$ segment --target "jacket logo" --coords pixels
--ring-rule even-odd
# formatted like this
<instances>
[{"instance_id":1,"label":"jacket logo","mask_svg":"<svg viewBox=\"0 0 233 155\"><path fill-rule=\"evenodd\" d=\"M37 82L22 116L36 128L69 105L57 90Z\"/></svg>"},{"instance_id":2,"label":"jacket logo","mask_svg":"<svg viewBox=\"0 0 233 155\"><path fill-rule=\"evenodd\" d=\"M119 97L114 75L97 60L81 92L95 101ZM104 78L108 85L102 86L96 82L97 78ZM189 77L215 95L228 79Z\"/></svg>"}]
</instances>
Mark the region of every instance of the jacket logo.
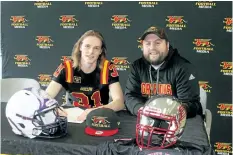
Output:
<instances>
[{"instance_id":1,"label":"jacket logo","mask_svg":"<svg viewBox=\"0 0 233 155\"><path fill-rule=\"evenodd\" d=\"M156 95L157 93L160 94L172 95L172 88L170 84L159 84L158 87L159 90L155 90L158 88L156 86L158 85L155 83L141 83L141 94L144 95Z\"/></svg>"}]
</instances>

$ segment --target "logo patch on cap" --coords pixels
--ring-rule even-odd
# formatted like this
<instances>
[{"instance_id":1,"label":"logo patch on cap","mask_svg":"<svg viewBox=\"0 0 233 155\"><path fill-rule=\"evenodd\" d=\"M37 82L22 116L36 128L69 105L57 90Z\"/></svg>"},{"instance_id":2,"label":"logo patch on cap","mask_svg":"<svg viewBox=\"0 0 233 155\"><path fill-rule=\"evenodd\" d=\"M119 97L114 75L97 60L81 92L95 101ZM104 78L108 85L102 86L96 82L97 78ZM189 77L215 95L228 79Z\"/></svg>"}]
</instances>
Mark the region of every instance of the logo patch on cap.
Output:
<instances>
[{"instance_id":1,"label":"logo patch on cap","mask_svg":"<svg viewBox=\"0 0 233 155\"><path fill-rule=\"evenodd\" d=\"M107 117L93 116L92 119L92 125L96 127L104 127L107 128L111 126L109 125L110 123L107 119Z\"/></svg>"},{"instance_id":2,"label":"logo patch on cap","mask_svg":"<svg viewBox=\"0 0 233 155\"><path fill-rule=\"evenodd\" d=\"M103 131L96 131L95 133L96 135L100 135L103 134Z\"/></svg>"}]
</instances>

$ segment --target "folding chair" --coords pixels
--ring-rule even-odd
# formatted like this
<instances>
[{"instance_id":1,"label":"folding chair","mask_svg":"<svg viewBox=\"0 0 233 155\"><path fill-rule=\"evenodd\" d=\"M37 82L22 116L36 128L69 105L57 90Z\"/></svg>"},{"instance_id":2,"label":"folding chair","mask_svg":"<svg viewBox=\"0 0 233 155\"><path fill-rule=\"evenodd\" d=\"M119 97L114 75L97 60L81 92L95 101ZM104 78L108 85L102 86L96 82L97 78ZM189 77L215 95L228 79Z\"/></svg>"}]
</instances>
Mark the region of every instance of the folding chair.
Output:
<instances>
[{"instance_id":1,"label":"folding chair","mask_svg":"<svg viewBox=\"0 0 233 155\"><path fill-rule=\"evenodd\" d=\"M34 87L39 89L40 87L40 85L36 80L27 78L7 78L5 79L1 79L1 102L8 102L8 101L12 95L18 91L23 89L25 88Z\"/></svg>"},{"instance_id":2,"label":"folding chair","mask_svg":"<svg viewBox=\"0 0 233 155\"><path fill-rule=\"evenodd\" d=\"M200 89L200 101L202 105L203 111L203 115L205 116L204 120L206 131L210 142L210 135L212 120L212 114L210 110L208 109L207 108L207 94L203 88L201 86Z\"/></svg>"}]
</instances>

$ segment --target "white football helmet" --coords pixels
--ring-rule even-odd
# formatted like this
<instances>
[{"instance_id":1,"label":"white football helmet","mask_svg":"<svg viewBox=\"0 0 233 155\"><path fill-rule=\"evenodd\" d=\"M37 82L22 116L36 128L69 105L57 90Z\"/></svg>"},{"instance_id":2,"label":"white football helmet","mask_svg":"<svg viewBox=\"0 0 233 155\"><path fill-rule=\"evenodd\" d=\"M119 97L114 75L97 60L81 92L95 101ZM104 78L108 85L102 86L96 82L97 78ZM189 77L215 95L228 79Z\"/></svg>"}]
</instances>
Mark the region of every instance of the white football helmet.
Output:
<instances>
[{"instance_id":1,"label":"white football helmet","mask_svg":"<svg viewBox=\"0 0 233 155\"><path fill-rule=\"evenodd\" d=\"M22 135L29 138L41 137L44 138L56 138L61 137L67 134L67 118L59 116L57 112L57 108L59 108L59 104L56 100L49 97L44 90L40 89L32 88L26 88L28 89L21 90L15 93L9 100L7 104L5 113L13 132L18 135Z\"/></svg>"}]
</instances>

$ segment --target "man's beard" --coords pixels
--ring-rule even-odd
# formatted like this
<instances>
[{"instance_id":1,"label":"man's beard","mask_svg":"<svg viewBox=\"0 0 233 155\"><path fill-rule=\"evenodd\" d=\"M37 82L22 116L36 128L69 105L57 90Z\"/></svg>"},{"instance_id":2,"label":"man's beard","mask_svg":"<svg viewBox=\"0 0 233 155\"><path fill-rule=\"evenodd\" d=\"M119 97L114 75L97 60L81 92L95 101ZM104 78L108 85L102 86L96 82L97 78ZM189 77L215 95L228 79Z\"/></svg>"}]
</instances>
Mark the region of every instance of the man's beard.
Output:
<instances>
[{"instance_id":1,"label":"man's beard","mask_svg":"<svg viewBox=\"0 0 233 155\"><path fill-rule=\"evenodd\" d=\"M151 60L149 55L145 56L144 54L143 56L150 64L154 65L158 65L162 63L164 61L165 57L160 55L159 56L156 60Z\"/></svg>"}]
</instances>

